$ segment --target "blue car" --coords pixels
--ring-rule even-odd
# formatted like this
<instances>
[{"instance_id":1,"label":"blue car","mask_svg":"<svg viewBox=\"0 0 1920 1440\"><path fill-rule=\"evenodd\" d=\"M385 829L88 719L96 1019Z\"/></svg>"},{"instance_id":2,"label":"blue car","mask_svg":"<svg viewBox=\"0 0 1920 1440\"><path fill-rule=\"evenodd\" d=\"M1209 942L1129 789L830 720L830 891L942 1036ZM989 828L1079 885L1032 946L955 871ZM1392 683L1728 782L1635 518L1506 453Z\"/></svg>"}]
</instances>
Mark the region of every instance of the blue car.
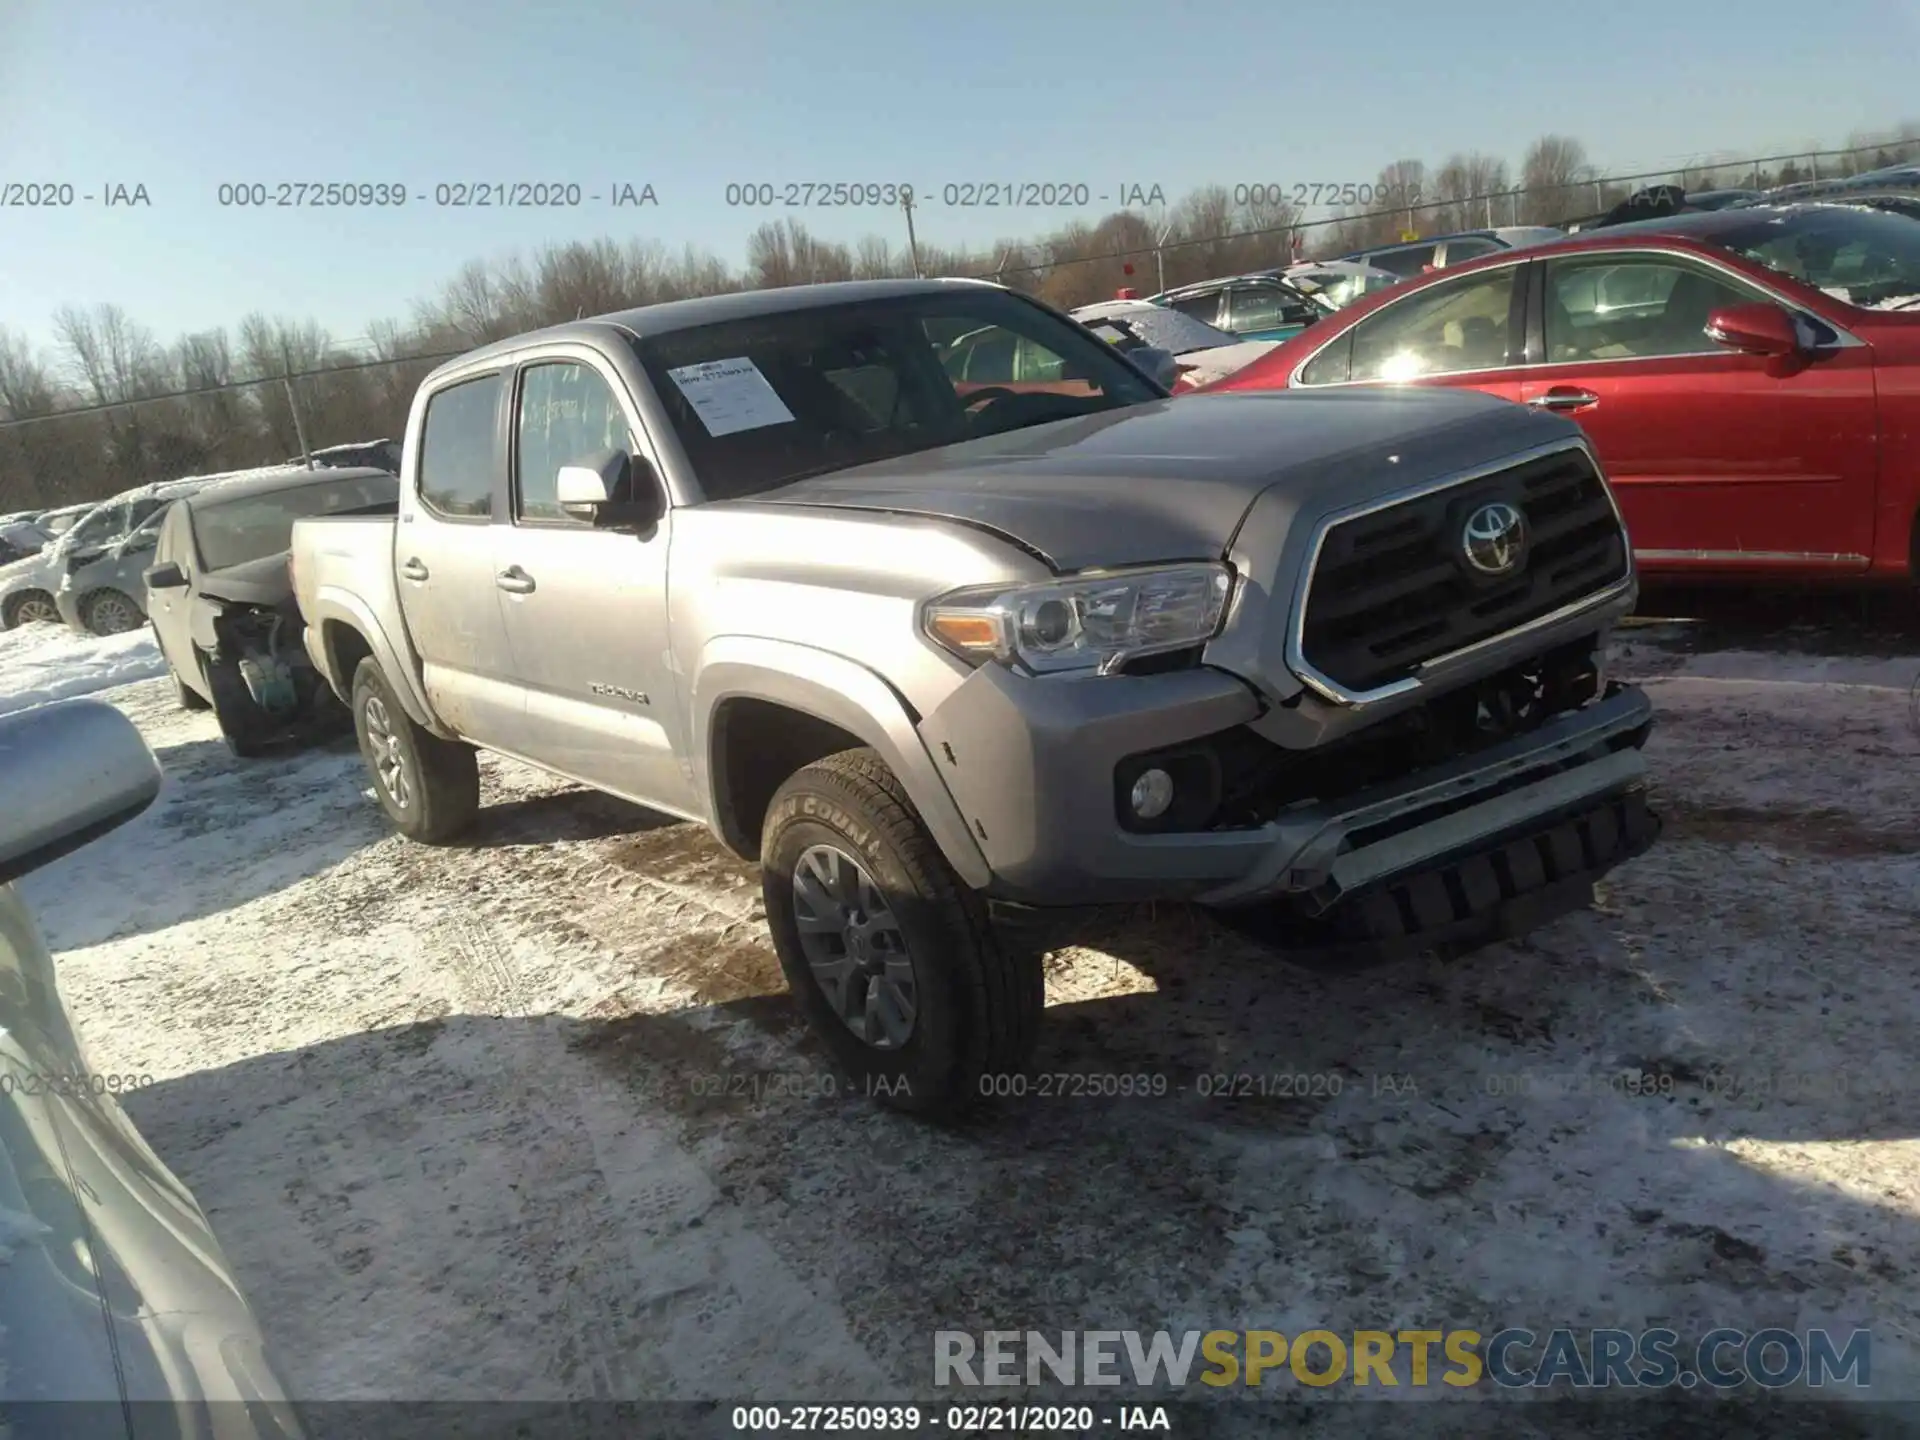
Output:
<instances>
[{"instance_id":1,"label":"blue car","mask_svg":"<svg viewBox=\"0 0 1920 1440\"><path fill-rule=\"evenodd\" d=\"M1263 272L1207 281L1176 288L1148 298L1153 303L1170 308L1223 330L1242 340L1286 340L1335 311L1336 306L1291 284L1278 272Z\"/></svg>"}]
</instances>

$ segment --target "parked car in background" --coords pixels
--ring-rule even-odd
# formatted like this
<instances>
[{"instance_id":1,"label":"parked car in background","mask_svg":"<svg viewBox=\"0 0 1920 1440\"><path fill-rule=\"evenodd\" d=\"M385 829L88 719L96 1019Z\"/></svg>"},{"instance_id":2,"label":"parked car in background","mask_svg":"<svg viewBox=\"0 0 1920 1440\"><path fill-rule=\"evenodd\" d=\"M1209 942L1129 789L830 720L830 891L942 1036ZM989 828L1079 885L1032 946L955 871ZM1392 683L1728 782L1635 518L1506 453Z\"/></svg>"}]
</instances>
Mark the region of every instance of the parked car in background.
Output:
<instances>
[{"instance_id":1,"label":"parked car in background","mask_svg":"<svg viewBox=\"0 0 1920 1440\"><path fill-rule=\"evenodd\" d=\"M1920 223L1855 205L1726 208L1611 229L1415 280L1363 302L1214 387L1223 390L1302 389L1395 383L1473 388L1574 418L1592 440L1619 495L1640 565L1648 574L1911 578L1920 566Z\"/></svg>"},{"instance_id":2,"label":"parked car in background","mask_svg":"<svg viewBox=\"0 0 1920 1440\"><path fill-rule=\"evenodd\" d=\"M32 524L20 521L0 522L0 567L36 555L50 542L50 537Z\"/></svg>"},{"instance_id":3,"label":"parked car in background","mask_svg":"<svg viewBox=\"0 0 1920 1440\"><path fill-rule=\"evenodd\" d=\"M0 717L0 1030L0 1429L12 1440L128 1440L132 1436L299 1440L303 1425L266 1353L259 1327L202 1208L135 1129L118 1098L146 1078L95 1074L61 998L55 962L14 882L140 815L161 791L161 770L133 723L112 705L77 699Z\"/></svg>"},{"instance_id":4,"label":"parked car in background","mask_svg":"<svg viewBox=\"0 0 1920 1440\"><path fill-rule=\"evenodd\" d=\"M146 624L144 574L167 510L164 506L128 533L101 549L68 554L54 599L61 619L72 628L102 636L135 630Z\"/></svg>"},{"instance_id":5,"label":"parked car in background","mask_svg":"<svg viewBox=\"0 0 1920 1440\"><path fill-rule=\"evenodd\" d=\"M1173 388L1179 392L1221 379L1270 351L1278 341L1247 341L1173 309L1139 300L1117 300L1086 306L1070 312L1072 317L1127 354L1150 346L1166 350L1175 356L1178 375Z\"/></svg>"},{"instance_id":6,"label":"parked car in background","mask_svg":"<svg viewBox=\"0 0 1920 1440\"><path fill-rule=\"evenodd\" d=\"M328 468L376 468L398 473L401 448L398 441L388 438L373 441L349 443L326 447L310 452L314 466ZM287 467L304 466L304 461L298 456L285 462Z\"/></svg>"},{"instance_id":7,"label":"parked car in background","mask_svg":"<svg viewBox=\"0 0 1920 1440\"><path fill-rule=\"evenodd\" d=\"M1027 296L975 281L900 281L808 285L678 301L505 339L438 367L421 385L407 424L398 520L308 519L294 526L294 572L309 654L353 713L375 796L391 825L414 840L445 843L473 824L480 800L476 746L523 758L582 783L709 826L728 851L759 863L766 917L791 990L828 1050L873 1099L925 1113L965 1108L988 1076L1026 1066L1044 1009L1039 947L1004 943L993 922L1026 909L1174 897L1202 902L1271 941L1347 960L1478 945L1591 902L1593 878L1653 842L1641 750L1653 721L1647 696L1600 674L1610 626L1633 605L1632 559L1604 478L1572 423L1469 395L1173 399L1084 328ZM966 388L940 360L948 336L1004 332L1086 387L1078 393ZM1525 560L1523 505L1560 529L1550 563Z\"/></svg>"},{"instance_id":8,"label":"parked car in background","mask_svg":"<svg viewBox=\"0 0 1920 1440\"><path fill-rule=\"evenodd\" d=\"M101 553L164 504L157 496L155 485L133 489L88 509L38 553L0 567L0 630L29 623L57 621L60 617L56 596L68 556L78 553Z\"/></svg>"},{"instance_id":9,"label":"parked car in background","mask_svg":"<svg viewBox=\"0 0 1920 1440\"><path fill-rule=\"evenodd\" d=\"M1475 258L1565 239L1564 230L1543 226L1519 226L1463 232L1373 248L1336 257L1341 260L1359 263L1406 278L1462 264Z\"/></svg>"},{"instance_id":10,"label":"parked car in background","mask_svg":"<svg viewBox=\"0 0 1920 1440\"><path fill-rule=\"evenodd\" d=\"M1354 261L1309 261L1288 267L1282 274L1292 284L1338 310L1368 295L1397 283L1403 277L1392 272Z\"/></svg>"},{"instance_id":11,"label":"parked car in background","mask_svg":"<svg viewBox=\"0 0 1920 1440\"><path fill-rule=\"evenodd\" d=\"M1222 278L1180 287L1147 298L1152 303L1164 306L1233 334L1241 340L1286 340L1334 312L1334 305L1291 283L1276 270Z\"/></svg>"},{"instance_id":12,"label":"parked car in background","mask_svg":"<svg viewBox=\"0 0 1920 1440\"><path fill-rule=\"evenodd\" d=\"M1606 211L1564 222L1561 228L1568 234L1582 234L1609 227L1688 213L1703 212L1749 205L1763 200L1763 192L1751 189L1728 188L1689 192L1674 183L1643 188L1633 193Z\"/></svg>"},{"instance_id":13,"label":"parked car in background","mask_svg":"<svg viewBox=\"0 0 1920 1440\"><path fill-rule=\"evenodd\" d=\"M389 472L371 468L309 470L305 466L256 472L223 481L173 503L161 525L146 573L147 613L184 708L212 710L233 753L249 758L307 727L346 720L307 658L288 563L293 526L301 518L334 515L393 515L398 505L397 479Z\"/></svg>"}]
</instances>

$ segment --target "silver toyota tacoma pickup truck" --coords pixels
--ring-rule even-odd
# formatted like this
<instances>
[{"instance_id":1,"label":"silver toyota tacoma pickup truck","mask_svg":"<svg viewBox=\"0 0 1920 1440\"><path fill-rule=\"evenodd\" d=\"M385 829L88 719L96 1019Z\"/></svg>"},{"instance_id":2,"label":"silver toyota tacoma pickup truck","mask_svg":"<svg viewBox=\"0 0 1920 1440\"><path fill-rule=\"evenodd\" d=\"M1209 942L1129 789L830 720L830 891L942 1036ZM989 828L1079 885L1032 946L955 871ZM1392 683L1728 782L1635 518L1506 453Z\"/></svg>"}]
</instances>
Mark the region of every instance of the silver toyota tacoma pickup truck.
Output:
<instances>
[{"instance_id":1,"label":"silver toyota tacoma pickup truck","mask_svg":"<svg viewBox=\"0 0 1920 1440\"><path fill-rule=\"evenodd\" d=\"M761 866L767 925L793 991L841 1063L875 1094L923 1113L956 1109L1029 1058L1044 1000L1038 949L1006 938L1019 914L1155 897L1192 899L1275 944L1324 961L1472 947L1590 902L1594 879L1654 840L1641 751L1653 719L1647 698L1603 674L1608 631L1637 589L1619 511L1592 453L1571 421L1483 396L1415 387L1169 398L1147 369L1037 301L983 282L869 281L703 298L588 319L489 345L438 368L418 390L405 434L398 519L307 519L294 527L293 566L309 655L352 710L380 804L401 833L430 843L458 835L478 809L477 746L709 827L726 849ZM983 346L1003 351L1007 381L983 373Z\"/></svg>"}]
</instances>

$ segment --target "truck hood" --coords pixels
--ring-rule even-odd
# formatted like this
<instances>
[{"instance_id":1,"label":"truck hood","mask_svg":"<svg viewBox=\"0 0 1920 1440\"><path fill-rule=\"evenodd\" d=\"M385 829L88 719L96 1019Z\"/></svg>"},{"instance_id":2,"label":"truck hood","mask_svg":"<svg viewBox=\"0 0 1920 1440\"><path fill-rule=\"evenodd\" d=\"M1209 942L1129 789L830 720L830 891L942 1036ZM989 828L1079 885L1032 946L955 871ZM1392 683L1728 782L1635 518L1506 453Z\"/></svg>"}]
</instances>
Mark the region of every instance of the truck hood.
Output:
<instances>
[{"instance_id":1,"label":"truck hood","mask_svg":"<svg viewBox=\"0 0 1920 1440\"><path fill-rule=\"evenodd\" d=\"M293 589L288 570L289 552L282 551L259 559L205 573L195 588L200 595L211 599L271 607L283 606L292 598Z\"/></svg>"},{"instance_id":2,"label":"truck hood","mask_svg":"<svg viewBox=\"0 0 1920 1440\"><path fill-rule=\"evenodd\" d=\"M879 511L952 520L999 534L1044 559L1057 572L1220 557L1258 496L1275 485L1298 485L1300 508L1318 509L1337 497L1342 503L1432 476L1440 456L1450 459L1464 450L1516 451L1543 438L1527 420L1539 417L1507 402L1478 392L1411 388L1197 394L1043 425L811 478L753 497L754 502Z\"/></svg>"}]
</instances>

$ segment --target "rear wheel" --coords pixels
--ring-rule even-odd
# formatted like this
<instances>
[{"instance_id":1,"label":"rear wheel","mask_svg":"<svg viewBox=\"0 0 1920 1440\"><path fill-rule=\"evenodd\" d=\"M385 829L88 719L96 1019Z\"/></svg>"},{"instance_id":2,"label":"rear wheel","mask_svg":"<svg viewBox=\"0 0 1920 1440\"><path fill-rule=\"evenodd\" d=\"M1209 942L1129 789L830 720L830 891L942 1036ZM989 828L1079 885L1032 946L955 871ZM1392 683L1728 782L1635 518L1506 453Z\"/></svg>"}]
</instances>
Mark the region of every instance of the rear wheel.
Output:
<instances>
[{"instance_id":1,"label":"rear wheel","mask_svg":"<svg viewBox=\"0 0 1920 1440\"><path fill-rule=\"evenodd\" d=\"M134 600L117 589L101 589L82 599L79 611L83 626L92 633L103 636L125 633L143 627L147 618Z\"/></svg>"},{"instance_id":2,"label":"rear wheel","mask_svg":"<svg viewBox=\"0 0 1920 1440\"><path fill-rule=\"evenodd\" d=\"M59 612L52 595L44 591L28 590L10 597L0 609L0 629L10 629L31 623L52 622L59 620Z\"/></svg>"},{"instance_id":3,"label":"rear wheel","mask_svg":"<svg viewBox=\"0 0 1920 1440\"><path fill-rule=\"evenodd\" d=\"M800 1007L840 1064L869 1096L902 1111L944 1116L964 1111L990 1088L993 1077L1025 1068L1037 1037L1045 990L1038 954L1004 948L981 900L951 869L892 772L868 749L829 756L794 773L774 795L762 830L762 882L768 925L786 977Z\"/></svg>"},{"instance_id":4,"label":"rear wheel","mask_svg":"<svg viewBox=\"0 0 1920 1440\"><path fill-rule=\"evenodd\" d=\"M409 838L435 844L454 838L470 826L479 808L477 757L473 747L436 736L412 720L398 702L374 659L367 657L356 668L352 690L352 710L359 745L373 778L376 797L394 827Z\"/></svg>"}]
</instances>

